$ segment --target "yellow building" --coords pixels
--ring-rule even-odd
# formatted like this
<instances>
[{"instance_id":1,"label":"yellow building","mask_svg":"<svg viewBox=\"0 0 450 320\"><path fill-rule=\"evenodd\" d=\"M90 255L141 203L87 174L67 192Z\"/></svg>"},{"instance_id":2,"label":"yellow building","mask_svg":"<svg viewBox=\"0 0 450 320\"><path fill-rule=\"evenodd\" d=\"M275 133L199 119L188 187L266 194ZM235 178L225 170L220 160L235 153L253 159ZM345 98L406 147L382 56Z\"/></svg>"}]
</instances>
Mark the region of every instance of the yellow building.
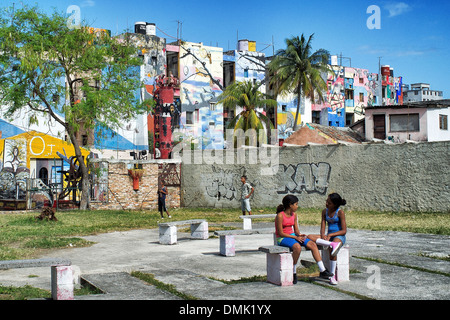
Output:
<instances>
[{"instance_id":1,"label":"yellow building","mask_svg":"<svg viewBox=\"0 0 450 320\"><path fill-rule=\"evenodd\" d=\"M64 171L70 170L70 158L75 156L73 145L63 140L35 131L30 131L0 140L0 200L25 200L27 196L27 187L30 191L30 181L35 189L43 190L52 187L55 193L61 192L63 187L65 187L64 178ZM90 151L82 148L81 153L86 160ZM52 198L49 194L46 198Z\"/></svg>"}]
</instances>

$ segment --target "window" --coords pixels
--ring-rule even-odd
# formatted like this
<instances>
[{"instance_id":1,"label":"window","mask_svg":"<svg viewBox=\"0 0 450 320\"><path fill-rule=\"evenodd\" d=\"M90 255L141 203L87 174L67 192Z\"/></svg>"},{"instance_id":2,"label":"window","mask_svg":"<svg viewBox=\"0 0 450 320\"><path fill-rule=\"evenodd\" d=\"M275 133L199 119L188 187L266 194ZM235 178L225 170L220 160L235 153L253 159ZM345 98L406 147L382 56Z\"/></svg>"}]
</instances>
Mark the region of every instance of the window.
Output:
<instances>
[{"instance_id":1,"label":"window","mask_svg":"<svg viewBox=\"0 0 450 320\"><path fill-rule=\"evenodd\" d=\"M362 102L364 101L364 93L360 92L362 93L359 93L359 101Z\"/></svg>"},{"instance_id":2,"label":"window","mask_svg":"<svg viewBox=\"0 0 450 320\"><path fill-rule=\"evenodd\" d=\"M439 115L439 128L442 130L448 130L448 116L446 115Z\"/></svg>"},{"instance_id":3,"label":"window","mask_svg":"<svg viewBox=\"0 0 450 320\"><path fill-rule=\"evenodd\" d=\"M248 69L244 69L244 77L247 78L248 78L249 74L248 73L249 70Z\"/></svg>"},{"instance_id":4,"label":"window","mask_svg":"<svg viewBox=\"0 0 450 320\"><path fill-rule=\"evenodd\" d=\"M420 131L419 122L419 114L417 113L415 114L400 114L390 115L390 131L393 132L401 132L416 131Z\"/></svg>"},{"instance_id":5,"label":"window","mask_svg":"<svg viewBox=\"0 0 450 320\"><path fill-rule=\"evenodd\" d=\"M186 111L186 124L194 124L194 116L193 112L189 111Z\"/></svg>"}]
</instances>

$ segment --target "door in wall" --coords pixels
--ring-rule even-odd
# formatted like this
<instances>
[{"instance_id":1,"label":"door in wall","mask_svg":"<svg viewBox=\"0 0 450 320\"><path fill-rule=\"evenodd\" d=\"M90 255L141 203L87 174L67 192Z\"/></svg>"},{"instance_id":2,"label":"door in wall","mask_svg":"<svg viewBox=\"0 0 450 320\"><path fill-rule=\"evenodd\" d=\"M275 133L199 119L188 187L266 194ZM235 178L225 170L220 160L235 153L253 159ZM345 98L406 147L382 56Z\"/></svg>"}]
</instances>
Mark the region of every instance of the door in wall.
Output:
<instances>
[{"instance_id":1,"label":"door in wall","mask_svg":"<svg viewBox=\"0 0 450 320\"><path fill-rule=\"evenodd\" d=\"M385 115L383 114L381 115L373 115L374 129L374 138L378 139L382 139L382 140L386 139L386 124Z\"/></svg>"}]
</instances>

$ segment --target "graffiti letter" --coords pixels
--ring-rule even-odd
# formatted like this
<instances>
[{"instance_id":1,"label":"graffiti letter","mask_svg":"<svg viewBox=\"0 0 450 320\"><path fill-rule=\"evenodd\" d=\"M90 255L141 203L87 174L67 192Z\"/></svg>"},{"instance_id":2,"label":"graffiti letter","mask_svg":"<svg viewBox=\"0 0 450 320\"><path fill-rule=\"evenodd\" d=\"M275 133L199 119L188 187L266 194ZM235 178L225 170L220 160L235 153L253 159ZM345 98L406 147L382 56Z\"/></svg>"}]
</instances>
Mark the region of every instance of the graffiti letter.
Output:
<instances>
[{"instance_id":1,"label":"graffiti letter","mask_svg":"<svg viewBox=\"0 0 450 320\"><path fill-rule=\"evenodd\" d=\"M320 194L325 194L327 190L328 186L328 184L331 168L330 164L326 163L319 163L318 165L314 164L311 164L311 168L312 174L313 175L315 179L314 184L315 182L315 191L319 193Z\"/></svg>"},{"instance_id":2,"label":"graffiti letter","mask_svg":"<svg viewBox=\"0 0 450 320\"><path fill-rule=\"evenodd\" d=\"M367 8L366 14L372 14L367 20L366 24L368 29L372 30L375 29L381 29L381 14L380 7L376 5L372 5Z\"/></svg>"},{"instance_id":3,"label":"graffiti letter","mask_svg":"<svg viewBox=\"0 0 450 320\"><path fill-rule=\"evenodd\" d=\"M279 168L276 180L280 182L281 183L277 191L279 195L280 194L284 194L288 192L293 192L297 186L294 180L293 179L294 173L295 175L295 170L291 164L286 167L280 163Z\"/></svg>"},{"instance_id":4,"label":"graffiti letter","mask_svg":"<svg viewBox=\"0 0 450 320\"><path fill-rule=\"evenodd\" d=\"M70 29L79 29L81 26L81 11L79 6L75 5L70 5L67 9L67 13L70 14L71 14L68 18L67 23L67 27Z\"/></svg>"}]
</instances>

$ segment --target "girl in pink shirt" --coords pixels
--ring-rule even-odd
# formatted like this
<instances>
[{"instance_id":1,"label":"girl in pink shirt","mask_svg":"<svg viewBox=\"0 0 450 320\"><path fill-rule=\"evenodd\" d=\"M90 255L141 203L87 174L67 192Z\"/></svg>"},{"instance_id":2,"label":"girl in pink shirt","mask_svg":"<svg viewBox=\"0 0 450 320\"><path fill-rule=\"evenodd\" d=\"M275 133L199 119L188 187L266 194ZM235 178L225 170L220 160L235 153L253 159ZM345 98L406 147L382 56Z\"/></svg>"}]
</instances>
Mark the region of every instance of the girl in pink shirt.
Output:
<instances>
[{"instance_id":1,"label":"girl in pink shirt","mask_svg":"<svg viewBox=\"0 0 450 320\"><path fill-rule=\"evenodd\" d=\"M300 234L298 226L296 211L298 208L298 198L293 195L287 195L282 199L282 204L277 207L277 215L275 219L275 231L278 245L288 247L292 250L293 263L294 283L297 283L297 277L296 273L297 263L301 252L302 246L311 250L313 256L316 261L320 271L320 276L323 278L328 278L333 275L325 268L319 251L315 242L309 240L305 234Z\"/></svg>"}]
</instances>

